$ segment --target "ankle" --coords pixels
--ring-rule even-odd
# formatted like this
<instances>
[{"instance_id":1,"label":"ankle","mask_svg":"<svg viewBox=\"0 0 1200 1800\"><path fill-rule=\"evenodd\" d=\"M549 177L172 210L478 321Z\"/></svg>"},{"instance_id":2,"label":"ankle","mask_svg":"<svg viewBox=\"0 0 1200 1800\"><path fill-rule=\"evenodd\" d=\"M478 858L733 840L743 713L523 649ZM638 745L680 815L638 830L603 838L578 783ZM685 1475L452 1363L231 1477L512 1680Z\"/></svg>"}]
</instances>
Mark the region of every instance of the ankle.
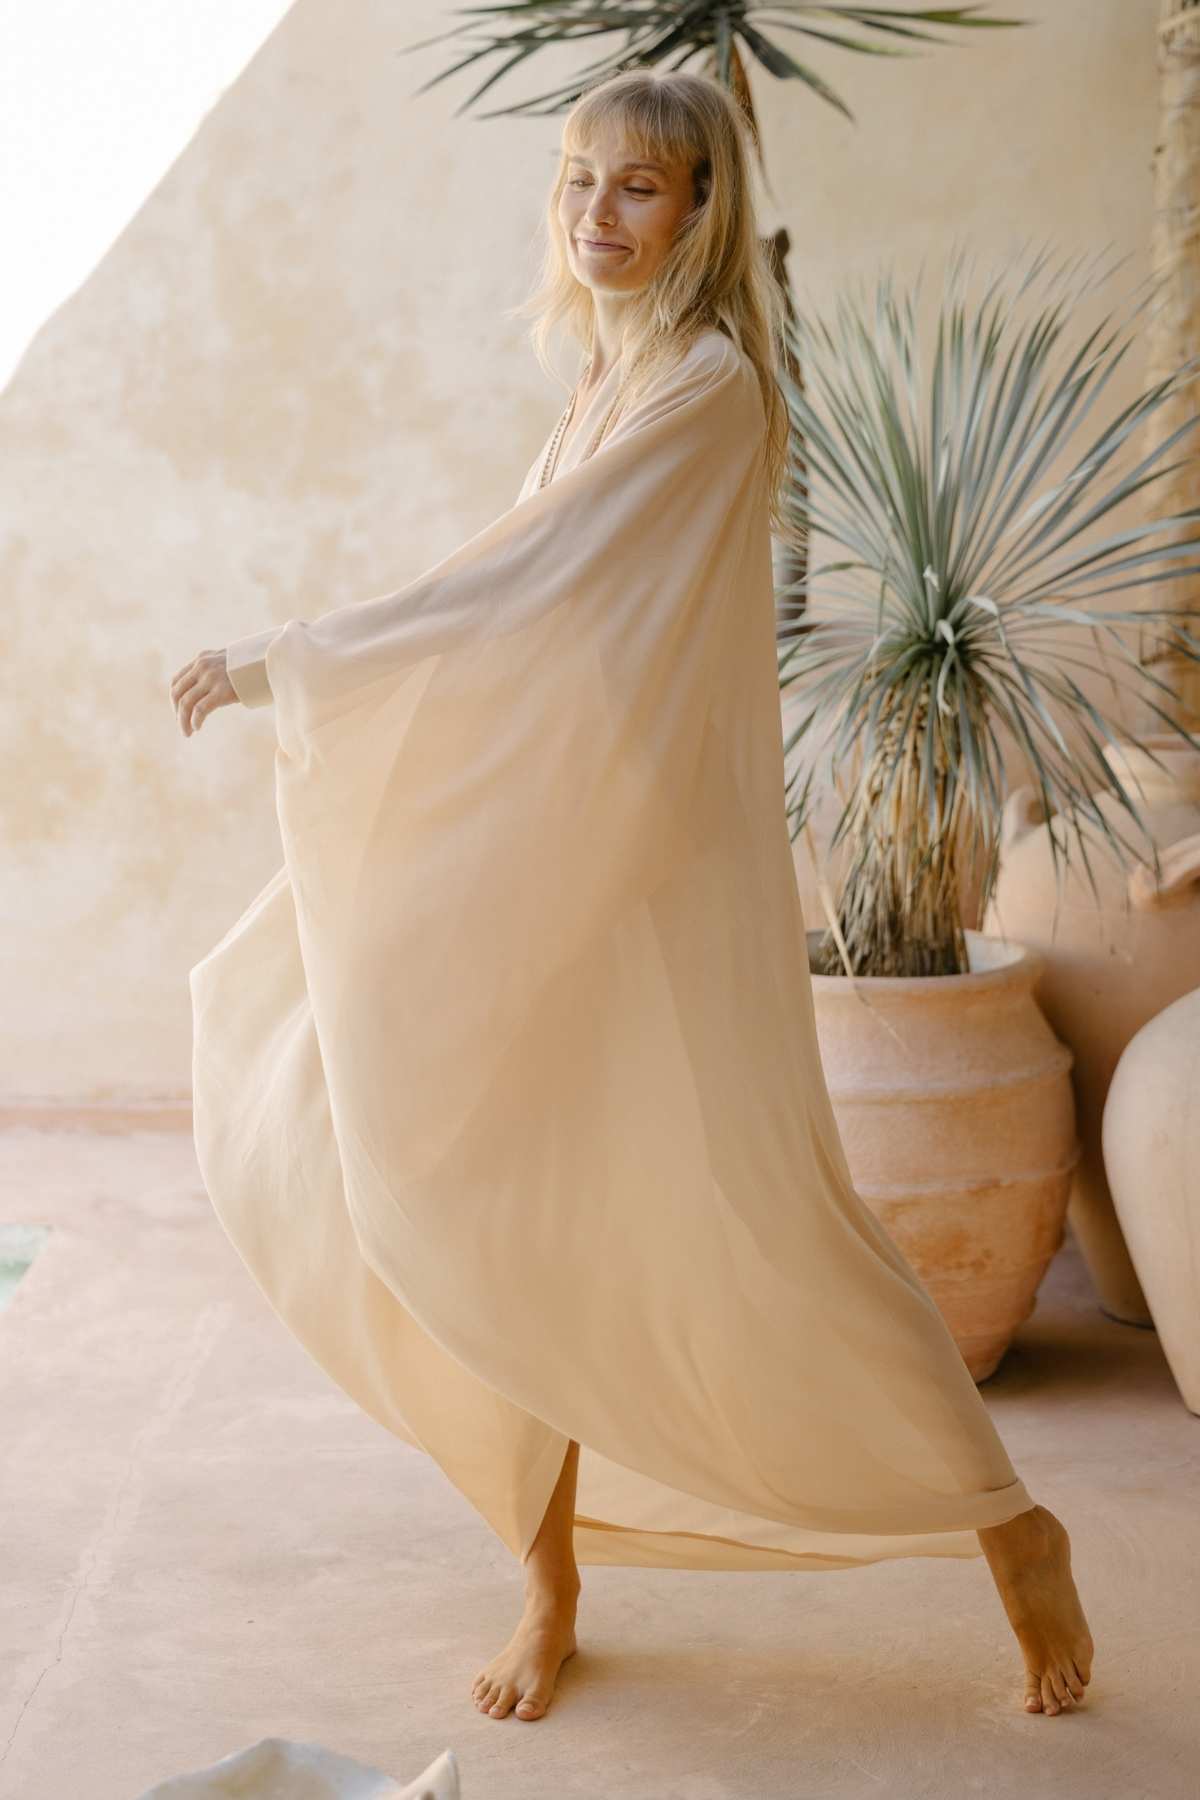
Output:
<instances>
[{"instance_id":1,"label":"ankle","mask_svg":"<svg viewBox=\"0 0 1200 1800\"><path fill-rule=\"evenodd\" d=\"M1042 1506L1038 1505L997 1526L983 1529L977 1533L985 1553L1006 1557L1016 1555L1022 1558L1042 1558L1058 1553L1066 1537L1065 1530L1055 1516Z\"/></svg>"},{"instance_id":2,"label":"ankle","mask_svg":"<svg viewBox=\"0 0 1200 1800\"><path fill-rule=\"evenodd\" d=\"M558 1615L575 1612L582 1585L577 1571L558 1571L553 1575L530 1573L526 1576L524 1607L526 1615Z\"/></svg>"}]
</instances>

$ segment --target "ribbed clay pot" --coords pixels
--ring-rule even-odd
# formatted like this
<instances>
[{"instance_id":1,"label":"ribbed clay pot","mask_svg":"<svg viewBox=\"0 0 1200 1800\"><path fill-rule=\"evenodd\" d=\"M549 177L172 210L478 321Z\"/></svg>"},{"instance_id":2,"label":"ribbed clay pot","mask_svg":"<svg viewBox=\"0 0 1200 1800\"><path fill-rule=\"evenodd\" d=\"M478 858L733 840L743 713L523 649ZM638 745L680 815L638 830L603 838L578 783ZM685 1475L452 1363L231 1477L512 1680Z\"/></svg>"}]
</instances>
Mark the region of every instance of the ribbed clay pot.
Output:
<instances>
[{"instance_id":1,"label":"ribbed clay pot","mask_svg":"<svg viewBox=\"0 0 1200 1800\"><path fill-rule=\"evenodd\" d=\"M1033 1309L1038 1286L1061 1240L1072 1173L1077 1155L1069 1051L1055 1036L1034 998L1043 960L1026 947L967 932L970 972L959 976L855 978L812 975L820 1050L833 1108L856 1189L898 1245L935 1301L977 1383L994 1373L1017 1328ZM808 931L810 966L824 933Z\"/></svg>"},{"instance_id":2,"label":"ribbed clay pot","mask_svg":"<svg viewBox=\"0 0 1200 1800\"><path fill-rule=\"evenodd\" d=\"M1116 1212L1169 1364L1187 1409L1200 1415L1200 988L1165 1008L1133 1037L1120 1057L1110 1085L1102 1122L1103 1157Z\"/></svg>"},{"instance_id":3,"label":"ribbed clay pot","mask_svg":"<svg viewBox=\"0 0 1200 1800\"><path fill-rule=\"evenodd\" d=\"M1031 788L1017 789L1005 808L1000 876L984 924L987 932L1033 945L1047 958L1038 998L1053 1028L1075 1053L1073 1075L1082 1152L1067 1213L1105 1314L1121 1322L1149 1326L1153 1321L1115 1213L1104 1169L1101 1140L1104 1105L1116 1063L1135 1032L1176 999L1200 985L1200 755L1169 734L1143 739L1165 765L1161 770L1129 744L1110 748L1106 758L1138 801L1158 848L1164 876L1157 886L1149 864L1122 867L1092 826L1084 826L1100 901L1094 896L1076 853L1064 877L1056 922L1056 882L1045 818ZM1096 804L1127 841L1133 836L1127 816L1107 795Z\"/></svg>"}]
</instances>

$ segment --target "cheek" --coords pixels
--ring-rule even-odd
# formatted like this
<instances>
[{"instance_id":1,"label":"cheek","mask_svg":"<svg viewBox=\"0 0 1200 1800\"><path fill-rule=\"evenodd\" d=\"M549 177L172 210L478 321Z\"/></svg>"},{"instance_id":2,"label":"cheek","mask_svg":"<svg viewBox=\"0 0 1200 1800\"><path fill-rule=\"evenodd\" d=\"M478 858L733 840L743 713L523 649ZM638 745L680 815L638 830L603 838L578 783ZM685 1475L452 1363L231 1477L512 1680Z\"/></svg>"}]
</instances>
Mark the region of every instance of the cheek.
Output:
<instances>
[{"instance_id":1,"label":"cheek","mask_svg":"<svg viewBox=\"0 0 1200 1800\"><path fill-rule=\"evenodd\" d=\"M675 206L664 206L655 208L652 216L642 220L642 237L646 246L658 254L664 253L672 242L680 214Z\"/></svg>"}]
</instances>

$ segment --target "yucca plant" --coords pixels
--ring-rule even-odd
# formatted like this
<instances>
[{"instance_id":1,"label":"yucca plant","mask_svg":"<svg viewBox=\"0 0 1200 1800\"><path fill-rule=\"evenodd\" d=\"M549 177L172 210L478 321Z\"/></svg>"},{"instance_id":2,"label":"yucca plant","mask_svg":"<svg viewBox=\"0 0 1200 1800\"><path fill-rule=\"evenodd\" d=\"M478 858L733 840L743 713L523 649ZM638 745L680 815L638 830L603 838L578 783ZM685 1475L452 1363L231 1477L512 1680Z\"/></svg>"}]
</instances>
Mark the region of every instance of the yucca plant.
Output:
<instances>
[{"instance_id":1,"label":"yucca plant","mask_svg":"<svg viewBox=\"0 0 1200 1800\"><path fill-rule=\"evenodd\" d=\"M797 536L829 539L833 554L810 572L810 596L821 617L779 636L780 685L795 721L786 732L788 826L794 839L807 823L818 773L831 776L842 806L830 848L845 847L845 870L817 966L824 973L912 976L965 973L964 896L977 883L981 916L997 876L1007 756L1041 792L1058 876L1077 859L1095 891L1091 860L1096 851L1158 859L1138 804L1102 755L1106 744L1137 741L1123 717L1131 694L1163 728L1200 747L1173 715L1175 688L1137 660L1137 630L1148 610L1112 601L1157 580L1200 570L1200 507L1156 516L1146 497L1197 445L1179 443L1200 420L1195 414L1154 440L1152 422L1195 375L1200 357L1173 370L1099 424L1092 414L1133 342L1152 290L1106 313L1092 330L1077 326L1081 307L1113 271L1071 264L1052 269L1043 251L1010 275L993 273L978 301L968 299L969 262L961 250L949 259L927 378L917 319L922 277L904 291L889 272L838 300L829 318L802 310L791 328L807 376L803 392L782 378L808 463L792 481L788 513ZM1200 662L1200 638L1175 607L1169 613L1184 656ZM1130 835L1112 825L1094 797L1115 793ZM1103 674L1114 710L1099 706L1083 683Z\"/></svg>"}]
</instances>

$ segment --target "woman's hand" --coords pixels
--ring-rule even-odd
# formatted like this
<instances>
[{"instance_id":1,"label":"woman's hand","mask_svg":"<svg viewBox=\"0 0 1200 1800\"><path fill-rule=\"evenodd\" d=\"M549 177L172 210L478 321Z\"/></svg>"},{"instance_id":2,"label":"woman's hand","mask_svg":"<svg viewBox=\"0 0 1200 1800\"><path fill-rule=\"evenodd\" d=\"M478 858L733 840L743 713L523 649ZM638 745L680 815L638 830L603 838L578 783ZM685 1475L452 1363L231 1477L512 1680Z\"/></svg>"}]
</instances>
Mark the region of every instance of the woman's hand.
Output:
<instances>
[{"instance_id":1,"label":"woman's hand","mask_svg":"<svg viewBox=\"0 0 1200 1800\"><path fill-rule=\"evenodd\" d=\"M239 698L227 674L225 649L201 652L177 672L170 684L170 693L183 734L188 737L198 730L209 713L221 706L237 703Z\"/></svg>"}]
</instances>

